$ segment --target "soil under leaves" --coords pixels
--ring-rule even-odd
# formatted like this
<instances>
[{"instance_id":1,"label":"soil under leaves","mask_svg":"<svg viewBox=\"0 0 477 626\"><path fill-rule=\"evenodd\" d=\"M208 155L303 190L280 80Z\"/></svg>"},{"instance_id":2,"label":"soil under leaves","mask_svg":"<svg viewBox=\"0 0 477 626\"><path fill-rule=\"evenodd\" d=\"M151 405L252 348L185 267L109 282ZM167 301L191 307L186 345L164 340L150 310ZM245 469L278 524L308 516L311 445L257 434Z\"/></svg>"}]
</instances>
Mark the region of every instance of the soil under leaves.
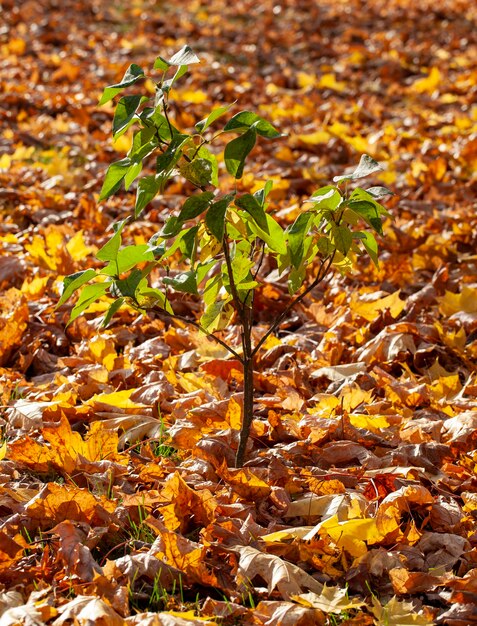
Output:
<instances>
[{"instance_id":1,"label":"soil under leaves","mask_svg":"<svg viewBox=\"0 0 477 626\"><path fill-rule=\"evenodd\" d=\"M107 3L99 1L4 0L0 33L0 89L0 376L2 445L0 449L0 624L190 625L441 624L464 626L477 622L477 476L477 220L475 199L477 188L477 10L472 0L413 2L405 0L293 0L225 3L221 1ZM274 179L271 208L287 225L310 193L368 153L388 166L373 182L391 187L398 194L388 203L394 219L386 223L379 270L363 259L351 276L334 276L289 317L262 353L256 369L256 410L246 468L232 470L241 413L241 372L236 361L189 327L123 309L106 331L98 321L109 303L105 300L66 329L69 306L55 310L61 277L97 263L93 254L107 240L110 222L128 215L133 199L131 192L98 207L96 201L106 166L128 147L126 137L113 146L109 140L113 108L96 107L102 88L120 78L131 61L149 67L156 55L170 55L187 42L204 61L179 88L180 102L174 113L176 124L188 128L207 114L212 104L238 101L237 109L252 109L275 123L287 138L256 148L252 168L239 183L240 190L255 190L265 179ZM125 231L130 242L146 242L190 191L176 183ZM256 338L287 303L286 285L275 280L262 290L257 305ZM185 299L175 302L184 315L195 315L198 303Z\"/></svg>"}]
</instances>

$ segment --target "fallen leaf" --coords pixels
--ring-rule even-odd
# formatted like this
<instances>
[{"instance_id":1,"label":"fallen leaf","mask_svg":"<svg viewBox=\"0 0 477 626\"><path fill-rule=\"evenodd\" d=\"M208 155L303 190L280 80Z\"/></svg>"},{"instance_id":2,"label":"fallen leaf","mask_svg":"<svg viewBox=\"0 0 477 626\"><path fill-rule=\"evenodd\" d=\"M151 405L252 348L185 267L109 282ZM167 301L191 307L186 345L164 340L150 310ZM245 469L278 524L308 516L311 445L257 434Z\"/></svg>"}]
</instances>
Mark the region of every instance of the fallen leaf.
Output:
<instances>
[{"instance_id":1,"label":"fallen leaf","mask_svg":"<svg viewBox=\"0 0 477 626\"><path fill-rule=\"evenodd\" d=\"M235 546L234 551L238 553L240 557L238 570L236 576L237 584L246 590L252 589L253 580L257 575L267 582L269 592L270 594L276 587L284 599L288 599L295 595L299 595L303 587L320 594L323 586L303 570L297 566L278 557L264 553L250 546Z\"/></svg>"}]
</instances>

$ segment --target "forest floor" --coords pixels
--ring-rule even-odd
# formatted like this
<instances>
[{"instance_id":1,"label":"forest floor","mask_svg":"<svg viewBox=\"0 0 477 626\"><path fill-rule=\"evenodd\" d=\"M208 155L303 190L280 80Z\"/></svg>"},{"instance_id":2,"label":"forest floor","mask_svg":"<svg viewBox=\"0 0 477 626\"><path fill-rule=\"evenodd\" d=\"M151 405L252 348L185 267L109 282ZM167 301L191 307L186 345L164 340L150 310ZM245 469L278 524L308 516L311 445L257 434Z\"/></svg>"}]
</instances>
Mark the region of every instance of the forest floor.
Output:
<instances>
[{"instance_id":1,"label":"forest floor","mask_svg":"<svg viewBox=\"0 0 477 626\"><path fill-rule=\"evenodd\" d=\"M0 30L0 624L189 626L193 624L281 626L446 624L460 626L477 623L477 65L477 8L472 0L317 0L220 0L103 2L99 0L3 0ZM202 60L179 87L175 122L186 129L206 115L212 104L237 102L237 110L250 109L272 121L286 137L255 149L252 171L239 182L240 191L254 190L267 179L274 180L271 209L284 225L309 194L369 154L387 168L374 179L393 190L378 269L364 258L346 278L336 274L304 301L267 343L256 366L255 418L245 468L232 469L240 424L241 374L236 361L190 327L122 309L106 330L98 322L109 303L107 297L66 329L71 304L56 308L62 276L96 265L94 254L107 239L110 222L129 214L135 198L131 191L98 206L97 200L107 166L127 149L127 136L111 144L112 107L97 108L103 86L117 82L132 61L149 68L157 55L169 56L188 43ZM145 242L184 199L185 190L177 182L124 231L128 241ZM257 305L256 337L287 303L286 287L272 283L262 292ZM180 305L194 315L196 302L186 299Z\"/></svg>"}]
</instances>

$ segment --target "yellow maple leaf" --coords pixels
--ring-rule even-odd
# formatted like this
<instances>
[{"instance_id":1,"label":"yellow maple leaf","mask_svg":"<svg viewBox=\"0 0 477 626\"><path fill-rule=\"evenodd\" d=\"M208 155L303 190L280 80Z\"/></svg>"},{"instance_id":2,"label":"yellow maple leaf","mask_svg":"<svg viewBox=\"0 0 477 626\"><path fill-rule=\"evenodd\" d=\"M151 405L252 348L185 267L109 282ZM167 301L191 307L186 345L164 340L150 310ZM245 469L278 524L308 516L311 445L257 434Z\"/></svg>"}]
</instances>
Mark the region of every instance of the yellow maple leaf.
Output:
<instances>
[{"instance_id":1,"label":"yellow maple leaf","mask_svg":"<svg viewBox=\"0 0 477 626\"><path fill-rule=\"evenodd\" d=\"M6 439L1 446L0 449L0 460L2 460L6 457L7 449L7 444Z\"/></svg>"},{"instance_id":2,"label":"yellow maple leaf","mask_svg":"<svg viewBox=\"0 0 477 626\"><path fill-rule=\"evenodd\" d=\"M477 288L474 288L464 285L460 293L453 293L449 291L446 291L444 297L439 298L440 303L439 308L443 315L450 316L461 311L467 313L477 313Z\"/></svg>"},{"instance_id":3,"label":"yellow maple leaf","mask_svg":"<svg viewBox=\"0 0 477 626\"><path fill-rule=\"evenodd\" d=\"M89 399L86 404L91 405L99 404L99 403L123 409L143 408L145 405L141 403L137 403L131 400L130 399L131 395L137 390L133 388L134 389L125 390L109 393L96 394Z\"/></svg>"},{"instance_id":4,"label":"yellow maple leaf","mask_svg":"<svg viewBox=\"0 0 477 626\"><path fill-rule=\"evenodd\" d=\"M318 86L323 89L330 89L338 92L342 92L346 89L346 84L341 81L337 81L334 73L326 73L321 76L319 81Z\"/></svg>"},{"instance_id":5,"label":"yellow maple leaf","mask_svg":"<svg viewBox=\"0 0 477 626\"><path fill-rule=\"evenodd\" d=\"M171 615L187 621L195 622L195 623L199 622L205 626L218 626L217 622L211 617L201 616L203 617L196 616L193 610L187 611L175 611L161 612L161 615Z\"/></svg>"},{"instance_id":6,"label":"yellow maple leaf","mask_svg":"<svg viewBox=\"0 0 477 626\"><path fill-rule=\"evenodd\" d=\"M24 294L19 290L15 288L11 288L0 296L0 365L2 365L9 357L13 349L19 345L26 329L29 316L28 304Z\"/></svg>"},{"instance_id":7,"label":"yellow maple leaf","mask_svg":"<svg viewBox=\"0 0 477 626\"><path fill-rule=\"evenodd\" d=\"M367 552L367 544L373 544L378 542L383 539L383 536L378 530L375 519L352 519L340 522L336 515L320 524L320 534L325 533L331 537L338 547L342 548L348 552L351 556L356 557L361 556Z\"/></svg>"},{"instance_id":8,"label":"yellow maple leaf","mask_svg":"<svg viewBox=\"0 0 477 626\"><path fill-rule=\"evenodd\" d=\"M46 289L50 276L43 277L34 277L30 282L27 278L24 281L21 288L22 293L33 298L37 298L42 296Z\"/></svg>"},{"instance_id":9,"label":"yellow maple leaf","mask_svg":"<svg viewBox=\"0 0 477 626\"><path fill-rule=\"evenodd\" d=\"M96 251L96 247L92 246L86 246L83 235L83 231L79 230L66 244L66 248L73 260L78 261L82 260L88 256L92 253Z\"/></svg>"},{"instance_id":10,"label":"yellow maple leaf","mask_svg":"<svg viewBox=\"0 0 477 626\"><path fill-rule=\"evenodd\" d=\"M236 430L240 430L242 423L242 408L235 398L232 397L229 402L227 410L225 417L225 421L229 423L231 428Z\"/></svg>"},{"instance_id":11,"label":"yellow maple leaf","mask_svg":"<svg viewBox=\"0 0 477 626\"><path fill-rule=\"evenodd\" d=\"M410 91L420 94L425 93L432 94L437 88L441 82L442 76L438 68L437 67L433 67L427 76L417 80L410 86Z\"/></svg>"},{"instance_id":12,"label":"yellow maple leaf","mask_svg":"<svg viewBox=\"0 0 477 626\"><path fill-rule=\"evenodd\" d=\"M373 301L364 301L359 299L359 296L353 295L350 304L352 310L359 315L369 321L374 321L380 313L387 309L395 320L404 309L406 305L405 301L400 299L400 290L398 290L393 293Z\"/></svg>"},{"instance_id":13,"label":"yellow maple leaf","mask_svg":"<svg viewBox=\"0 0 477 626\"><path fill-rule=\"evenodd\" d=\"M188 102L194 104L200 104L207 101L209 97L204 91L195 89L191 89L189 90L180 90L180 96L183 101Z\"/></svg>"}]
</instances>

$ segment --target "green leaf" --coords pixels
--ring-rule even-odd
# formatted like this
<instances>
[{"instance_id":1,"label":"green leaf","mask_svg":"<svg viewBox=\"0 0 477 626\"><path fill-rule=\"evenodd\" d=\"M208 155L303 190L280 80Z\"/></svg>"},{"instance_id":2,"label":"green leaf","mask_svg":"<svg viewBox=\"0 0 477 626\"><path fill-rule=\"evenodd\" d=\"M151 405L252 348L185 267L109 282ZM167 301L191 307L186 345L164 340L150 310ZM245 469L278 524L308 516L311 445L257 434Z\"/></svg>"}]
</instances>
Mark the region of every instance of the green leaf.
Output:
<instances>
[{"instance_id":1,"label":"green leaf","mask_svg":"<svg viewBox=\"0 0 477 626\"><path fill-rule=\"evenodd\" d=\"M157 194L160 188L161 181L160 177L152 176L145 176L140 179L138 183L135 206L135 218L137 218L148 204Z\"/></svg>"},{"instance_id":2,"label":"green leaf","mask_svg":"<svg viewBox=\"0 0 477 626\"><path fill-rule=\"evenodd\" d=\"M229 110L234 104L229 104L231 105L226 105L215 109L205 118L197 123L195 126L199 132L199 133L203 133L206 129Z\"/></svg>"},{"instance_id":3,"label":"green leaf","mask_svg":"<svg viewBox=\"0 0 477 626\"><path fill-rule=\"evenodd\" d=\"M76 304L72 310L71 313L68 324L69 325L95 301L105 294L110 285L110 282L106 282L102 283L95 283L84 287Z\"/></svg>"},{"instance_id":4,"label":"green leaf","mask_svg":"<svg viewBox=\"0 0 477 626\"><path fill-rule=\"evenodd\" d=\"M125 301L125 297L119 297L111 304L106 313L102 321L101 326L106 327L110 322L115 313L118 311Z\"/></svg>"},{"instance_id":5,"label":"green leaf","mask_svg":"<svg viewBox=\"0 0 477 626\"><path fill-rule=\"evenodd\" d=\"M232 200L233 200L234 194L229 194L212 204L207 212L205 219L207 228L216 239L221 242L223 238L225 230L225 218L227 209Z\"/></svg>"},{"instance_id":6,"label":"green leaf","mask_svg":"<svg viewBox=\"0 0 477 626\"><path fill-rule=\"evenodd\" d=\"M219 270L219 272L207 280L205 286L203 290L203 299L205 304L205 308L207 308L211 305L219 300L219 292L222 287L222 275ZM199 275L199 273L202 277L202 281L205 276L202 271L198 271L198 282L201 282ZM213 260L205 264L204 268L208 265L212 265L217 262Z\"/></svg>"},{"instance_id":7,"label":"green leaf","mask_svg":"<svg viewBox=\"0 0 477 626\"><path fill-rule=\"evenodd\" d=\"M260 228L255 222L248 219L248 223L251 231L266 243L270 250L278 254L286 255L288 251L284 231L278 223L273 218L270 214L266 214L267 226L267 231Z\"/></svg>"},{"instance_id":8,"label":"green leaf","mask_svg":"<svg viewBox=\"0 0 477 626\"><path fill-rule=\"evenodd\" d=\"M114 285L121 294L122 296L127 297L134 298L136 290L139 284L143 277L143 272L138 269L133 269L127 278L114 280Z\"/></svg>"},{"instance_id":9,"label":"green leaf","mask_svg":"<svg viewBox=\"0 0 477 626\"><path fill-rule=\"evenodd\" d=\"M98 203L114 194L119 188L122 181L128 172L129 168L131 164L130 159L127 157L119 161L112 163L109 167L107 171L98 201Z\"/></svg>"},{"instance_id":10,"label":"green leaf","mask_svg":"<svg viewBox=\"0 0 477 626\"><path fill-rule=\"evenodd\" d=\"M212 172L212 166L209 160L197 157L189 162L186 161L181 164L179 169L181 174L194 185L198 187L206 186L211 182Z\"/></svg>"},{"instance_id":11,"label":"green leaf","mask_svg":"<svg viewBox=\"0 0 477 626\"><path fill-rule=\"evenodd\" d=\"M113 138L116 139L122 135L131 125L135 120L140 119L136 116L136 112L140 104L148 98L140 95L131 95L129 96L123 96L119 101L116 108L113 120L112 130L113 132Z\"/></svg>"},{"instance_id":12,"label":"green leaf","mask_svg":"<svg viewBox=\"0 0 477 626\"><path fill-rule=\"evenodd\" d=\"M231 263L234 281L237 286L241 283L246 279L248 280L251 279L250 271L254 264L254 262L249 258L247 254L243 252L237 247L234 257L231 259ZM227 271L226 267L223 265L224 271Z\"/></svg>"},{"instance_id":13,"label":"green leaf","mask_svg":"<svg viewBox=\"0 0 477 626\"><path fill-rule=\"evenodd\" d=\"M362 155L359 163L356 169L351 173L346 175L336 176L333 178L333 182L340 182L346 180L354 180L362 178L367 176L378 171L382 171L383 169L378 162L368 155Z\"/></svg>"},{"instance_id":14,"label":"green leaf","mask_svg":"<svg viewBox=\"0 0 477 626\"><path fill-rule=\"evenodd\" d=\"M178 221L183 222L196 218L208 208L214 196L213 192L203 192L199 194L191 196L184 202L178 217Z\"/></svg>"},{"instance_id":15,"label":"green leaf","mask_svg":"<svg viewBox=\"0 0 477 626\"><path fill-rule=\"evenodd\" d=\"M116 260L121 243L122 239L121 234L127 220L123 220L113 225L114 234L109 240L96 254L96 258L103 261L112 261Z\"/></svg>"},{"instance_id":16,"label":"green leaf","mask_svg":"<svg viewBox=\"0 0 477 626\"><path fill-rule=\"evenodd\" d=\"M213 259L205 263L199 263L196 268L197 278L197 284L199 285L205 278L207 274L218 262L214 259ZM206 299L204 295L204 303Z\"/></svg>"},{"instance_id":17,"label":"green leaf","mask_svg":"<svg viewBox=\"0 0 477 626\"><path fill-rule=\"evenodd\" d=\"M172 78L167 81L163 82L163 87L166 86L167 90L171 90L170 89L174 83L184 75L187 73L188 69L188 65L180 65Z\"/></svg>"},{"instance_id":18,"label":"green leaf","mask_svg":"<svg viewBox=\"0 0 477 626\"><path fill-rule=\"evenodd\" d=\"M299 215L291 226L287 229L289 250L291 262L295 269L298 269L302 261L304 253L304 244L305 238L309 231L310 223L313 219L313 214L306 212Z\"/></svg>"},{"instance_id":19,"label":"green leaf","mask_svg":"<svg viewBox=\"0 0 477 626\"><path fill-rule=\"evenodd\" d=\"M254 196L263 208L265 209L265 201L273 186L273 181L269 179L266 183L264 188L258 190L253 194Z\"/></svg>"},{"instance_id":20,"label":"green leaf","mask_svg":"<svg viewBox=\"0 0 477 626\"><path fill-rule=\"evenodd\" d=\"M335 245L331 241L328 236L324 236L319 238L317 242L317 246L318 250L323 257L329 257L336 249Z\"/></svg>"},{"instance_id":21,"label":"green leaf","mask_svg":"<svg viewBox=\"0 0 477 626\"><path fill-rule=\"evenodd\" d=\"M106 87L99 102L100 106L108 102L124 89L136 83L137 81L145 76L144 72L141 67L133 63L127 70L122 79L119 83Z\"/></svg>"},{"instance_id":22,"label":"green leaf","mask_svg":"<svg viewBox=\"0 0 477 626\"><path fill-rule=\"evenodd\" d=\"M63 279L63 290L60 298L58 302L57 307L61 306L65 302L70 298L73 293L87 282L97 275L95 270L91 269L87 269L67 276Z\"/></svg>"},{"instance_id":23,"label":"green leaf","mask_svg":"<svg viewBox=\"0 0 477 626\"><path fill-rule=\"evenodd\" d=\"M374 203L362 200L364 201L350 201L348 204L348 208L352 211L357 214L378 233L382 235L383 233L382 222L380 212Z\"/></svg>"},{"instance_id":24,"label":"green leaf","mask_svg":"<svg viewBox=\"0 0 477 626\"><path fill-rule=\"evenodd\" d=\"M256 197L247 193L238 198L235 199L235 205L250 214L261 229L268 233L268 225L265 212L262 204L258 201Z\"/></svg>"},{"instance_id":25,"label":"green leaf","mask_svg":"<svg viewBox=\"0 0 477 626\"><path fill-rule=\"evenodd\" d=\"M164 293L163 293L158 289L149 287L146 282L141 281L136 291L135 297L140 307L146 309L156 307L158 306L172 315L174 312Z\"/></svg>"},{"instance_id":26,"label":"green leaf","mask_svg":"<svg viewBox=\"0 0 477 626\"><path fill-rule=\"evenodd\" d=\"M140 244L126 246L118 251L116 258L112 261L103 269L101 273L111 276L117 276L129 270L139 263L154 261L155 257L153 251L152 252L147 244Z\"/></svg>"},{"instance_id":27,"label":"green leaf","mask_svg":"<svg viewBox=\"0 0 477 626\"><path fill-rule=\"evenodd\" d=\"M253 112L246 111L242 111L231 118L224 127L223 131L243 132L253 127L258 134L267 138L275 138L282 135L275 129L273 125Z\"/></svg>"},{"instance_id":28,"label":"green leaf","mask_svg":"<svg viewBox=\"0 0 477 626\"><path fill-rule=\"evenodd\" d=\"M374 236L372 233L365 231L362 232L363 237L361 237L361 242L370 257L375 265L379 268L378 251L378 245Z\"/></svg>"},{"instance_id":29,"label":"green leaf","mask_svg":"<svg viewBox=\"0 0 477 626\"><path fill-rule=\"evenodd\" d=\"M246 158L253 148L256 141L256 130L251 128L247 132L228 143L225 148L224 155L226 168L229 173L237 179L242 177Z\"/></svg>"},{"instance_id":30,"label":"green leaf","mask_svg":"<svg viewBox=\"0 0 477 626\"><path fill-rule=\"evenodd\" d=\"M205 146L201 146L198 151L197 156L209 162L211 167L210 183L215 187L218 187L218 166L217 157Z\"/></svg>"},{"instance_id":31,"label":"green leaf","mask_svg":"<svg viewBox=\"0 0 477 626\"><path fill-rule=\"evenodd\" d=\"M142 162L140 161L135 163L132 163L128 170L124 179L124 186L127 191L131 185L137 177L142 171Z\"/></svg>"},{"instance_id":32,"label":"green leaf","mask_svg":"<svg viewBox=\"0 0 477 626\"><path fill-rule=\"evenodd\" d=\"M305 202L312 202L314 210L325 208L334 211L339 207L342 201L342 197L338 190L333 186L329 185L319 189L313 193L310 199Z\"/></svg>"},{"instance_id":33,"label":"green leaf","mask_svg":"<svg viewBox=\"0 0 477 626\"><path fill-rule=\"evenodd\" d=\"M179 221L177 216L171 216L165 223L160 233L160 236L167 239L173 237L177 236L180 232L182 228L182 223Z\"/></svg>"},{"instance_id":34,"label":"green leaf","mask_svg":"<svg viewBox=\"0 0 477 626\"><path fill-rule=\"evenodd\" d=\"M147 127L137 131L134 133L132 145L127 155L133 163L141 161L152 153L158 147L158 141L155 135L155 127Z\"/></svg>"},{"instance_id":35,"label":"green leaf","mask_svg":"<svg viewBox=\"0 0 477 626\"><path fill-rule=\"evenodd\" d=\"M163 280L164 284L170 285L177 291L185 293L194 294L198 294L197 283L197 276L195 270L189 270L177 274L173 277L164 277Z\"/></svg>"},{"instance_id":36,"label":"green leaf","mask_svg":"<svg viewBox=\"0 0 477 626\"><path fill-rule=\"evenodd\" d=\"M186 230L182 236L180 240L180 249L183 255L187 258L191 259L195 249L196 249L196 239L199 228L199 226L195 226Z\"/></svg>"},{"instance_id":37,"label":"green leaf","mask_svg":"<svg viewBox=\"0 0 477 626\"><path fill-rule=\"evenodd\" d=\"M158 156L156 163L156 172L159 174L169 175L183 154L183 148L190 138L188 135L180 134L175 134L168 147L164 153Z\"/></svg>"},{"instance_id":38,"label":"green leaf","mask_svg":"<svg viewBox=\"0 0 477 626\"><path fill-rule=\"evenodd\" d=\"M298 268L293 268L290 272L288 279L288 288L290 295L294 294L299 290L303 283L305 278L306 272L306 267L302 266Z\"/></svg>"},{"instance_id":39,"label":"green leaf","mask_svg":"<svg viewBox=\"0 0 477 626\"><path fill-rule=\"evenodd\" d=\"M167 71L168 70L170 66L169 62L162 58L162 57L158 56L155 61L153 67L154 69L158 69L163 71Z\"/></svg>"},{"instance_id":40,"label":"green leaf","mask_svg":"<svg viewBox=\"0 0 477 626\"><path fill-rule=\"evenodd\" d=\"M353 202L355 201L362 200L370 203L374 205L380 215L388 216L390 215L386 208L376 200L376 198L371 194L363 189L358 187L352 193L349 200Z\"/></svg>"},{"instance_id":41,"label":"green leaf","mask_svg":"<svg viewBox=\"0 0 477 626\"><path fill-rule=\"evenodd\" d=\"M339 226L333 223L331 225L331 230L333 238L333 242L337 250L345 256L347 255L352 245L353 241L352 233L347 227L343 226Z\"/></svg>"},{"instance_id":42,"label":"green leaf","mask_svg":"<svg viewBox=\"0 0 477 626\"><path fill-rule=\"evenodd\" d=\"M173 135L178 134L177 130L167 119L162 113L162 105L158 105L155 109L146 108L140 113L139 117L146 126L152 125L157 135L163 143L167 143L171 141Z\"/></svg>"},{"instance_id":43,"label":"green leaf","mask_svg":"<svg viewBox=\"0 0 477 626\"><path fill-rule=\"evenodd\" d=\"M220 317L223 311L225 305L225 301L219 300L221 301L216 301L211 304L207 306L203 314L200 319L200 324L207 332L212 332L218 328L219 326Z\"/></svg>"}]
</instances>

